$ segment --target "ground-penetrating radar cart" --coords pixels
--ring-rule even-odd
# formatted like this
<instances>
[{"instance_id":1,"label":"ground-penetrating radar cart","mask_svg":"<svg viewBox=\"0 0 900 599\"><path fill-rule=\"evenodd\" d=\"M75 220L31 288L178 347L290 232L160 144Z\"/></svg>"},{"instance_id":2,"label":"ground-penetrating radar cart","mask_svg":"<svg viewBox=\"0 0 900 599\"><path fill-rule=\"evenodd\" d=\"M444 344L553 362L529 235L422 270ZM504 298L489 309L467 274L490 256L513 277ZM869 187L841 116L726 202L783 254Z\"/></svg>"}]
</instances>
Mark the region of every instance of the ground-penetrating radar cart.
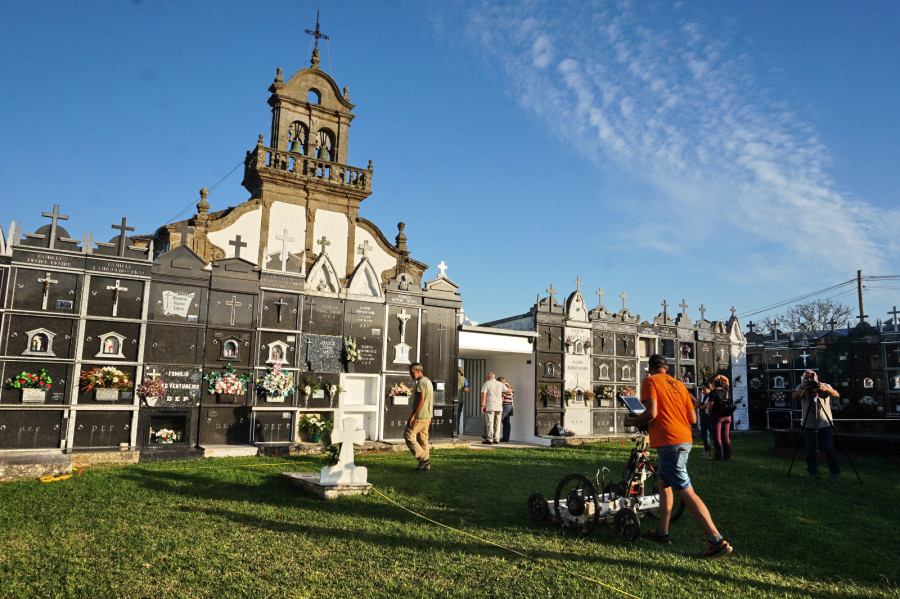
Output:
<instances>
[{"instance_id":1,"label":"ground-penetrating radar cart","mask_svg":"<svg viewBox=\"0 0 900 599\"><path fill-rule=\"evenodd\" d=\"M621 480L614 482L611 473L605 466L598 469L591 480L586 476L576 473L565 476L557 486L552 503L540 492L532 494L527 503L529 515L534 522L552 521L558 524L567 532L582 536L590 535L601 521L611 526L625 539L631 541L639 537L641 516L659 517L659 491L657 486L656 467L649 457L649 442L646 430L640 430L632 438L635 442L625 466ZM632 415L642 413L644 408L637 398L619 396L619 401L627 407ZM682 515L685 505L676 495L670 521L675 521Z\"/></svg>"}]
</instances>

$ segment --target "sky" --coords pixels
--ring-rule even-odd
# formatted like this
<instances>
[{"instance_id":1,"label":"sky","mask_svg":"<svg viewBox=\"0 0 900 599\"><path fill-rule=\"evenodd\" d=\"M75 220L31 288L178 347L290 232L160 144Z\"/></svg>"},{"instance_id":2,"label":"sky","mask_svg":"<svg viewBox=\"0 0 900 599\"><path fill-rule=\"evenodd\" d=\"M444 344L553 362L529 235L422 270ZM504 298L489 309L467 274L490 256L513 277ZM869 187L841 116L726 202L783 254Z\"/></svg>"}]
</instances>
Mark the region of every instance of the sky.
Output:
<instances>
[{"instance_id":1,"label":"sky","mask_svg":"<svg viewBox=\"0 0 900 599\"><path fill-rule=\"evenodd\" d=\"M140 234L194 215L200 188L207 187L213 212L250 199L241 184L243 156L270 127L269 87L279 66L287 77L309 65L317 7L320 11L322 66L355 103L348 162L354 166L374 165L373 192L359 210L392 240L402 220L412 257L431 266L424 279L435 278L440 261L460 290L467 317L480 323L524 313L553 285L561 301L581 282L586 301L613 310L623 307L649 321L668 303L672 315L684 301L690 318L727 319L732 305L743 323L783 311L764 309L815 292L858 309L855 276L863 273L865 311L872 323L900 302L900 244L893 229L900 220L900 37L900 3L890 0L855 3L827 0L772 1L452 0L367 1L105 0L1 3L0 78L0 226L5 234L14 220L30 233L49 221L40 214L58 204L71 237L111 238L124 215Z\"/></svg>"}]
</instances>

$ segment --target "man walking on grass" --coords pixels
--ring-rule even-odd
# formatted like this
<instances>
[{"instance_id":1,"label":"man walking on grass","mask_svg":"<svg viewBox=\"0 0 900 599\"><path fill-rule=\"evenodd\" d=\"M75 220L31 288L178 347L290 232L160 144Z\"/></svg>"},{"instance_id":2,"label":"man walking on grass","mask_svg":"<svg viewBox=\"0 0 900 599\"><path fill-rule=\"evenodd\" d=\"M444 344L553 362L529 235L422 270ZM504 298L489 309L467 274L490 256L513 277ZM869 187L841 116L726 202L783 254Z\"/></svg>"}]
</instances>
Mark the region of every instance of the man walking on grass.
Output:
<instances>
[{"instance_id":1,"label":"man walking on grass","mask_svg":"<svg viewBox=\"0 0 900 599\"><path fill-rule=\"evenodd\" d=\"M424 376L422 364L418 363L412 363L409 368L410 375L415 381L415 387L413 391L413 408L404 433L406 444L412 454L418 461L417 471L428 471L431 467L429 445L429 429L433 413L433 386L431 380Z\"/></svg>"},{"instance_id":2,"label":"man walking on grass","mask_svg":"<svg viewBox=\"0 0 900 599\"><path fill-rule=\"evenodd\" d=\"M673 489L678 495L707 535L706 548L699 556L705 558L716 558L730 554L734 549L719 533L706 506L692 488L686 467L692 443L691 425L696 422L696 416L690 394L682 383L667 374L668 366L666 358L656 353L649 360L649 376L643 380L641 388L641 401L646 410L639 415L624 419L625 426L648 426L651 447L657 449L659 464L657 474L659 485L659 523L656 529L649 531L648 536L651 540L666 544L670 543L668 528L673 502Z\"/></svg>"}]
</instances>

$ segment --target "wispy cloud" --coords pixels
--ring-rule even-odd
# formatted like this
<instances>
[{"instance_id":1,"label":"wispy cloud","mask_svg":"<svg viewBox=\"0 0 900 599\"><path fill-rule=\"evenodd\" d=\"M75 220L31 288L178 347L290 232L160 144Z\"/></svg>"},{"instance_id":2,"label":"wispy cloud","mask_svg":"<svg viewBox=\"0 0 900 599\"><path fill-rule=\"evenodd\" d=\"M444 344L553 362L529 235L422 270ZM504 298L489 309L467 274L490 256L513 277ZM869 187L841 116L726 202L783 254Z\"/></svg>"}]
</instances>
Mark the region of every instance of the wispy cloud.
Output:
<instances>
[{"instance_id":1,"label":"wispy cloud","mask_svg":"<svg viewBox=\"0 0 900 599\"><path fill-rule=\"evenodd\" d=\"M886 226L900 219L900 211L886 212L840 191L828 175L832 157L813 129L756 76L753 63L722 31L739 25L692 13L691 4L661 5L645 3L562 0L555 2L515 2L508 5L487 2L471 13L470 30L484 51L505 67L518 101L570 145L598 164L614 163L621 172L656 189L656 197L648 199L672 217L665 226L641 221L641 242L664 251L677 251L671 234L672 226L696 229L697 214L728 232L727 242L734 254L744 256L747 270L760 269L760 277L791 272L785 265L812 260L826 270L854 271L861 266L877 271L898 255L898 246Z\"/></svg>"}]
</instances>

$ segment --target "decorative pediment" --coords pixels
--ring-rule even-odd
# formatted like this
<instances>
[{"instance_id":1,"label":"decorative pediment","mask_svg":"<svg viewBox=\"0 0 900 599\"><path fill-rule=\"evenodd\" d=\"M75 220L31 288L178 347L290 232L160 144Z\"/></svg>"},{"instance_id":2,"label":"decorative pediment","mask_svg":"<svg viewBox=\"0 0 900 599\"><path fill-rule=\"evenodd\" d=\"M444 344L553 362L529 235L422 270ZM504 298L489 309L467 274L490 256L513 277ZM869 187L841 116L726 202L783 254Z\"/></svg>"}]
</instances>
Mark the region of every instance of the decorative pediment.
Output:
<instances>
[{"instance_id":1,"label":"decorative pediment","mask_svg":"<svg viewBox=\"0 0 900 599\"><path fill-rule=\"evenodd\" d=\"M286 343L277 340L265 345L268 351L268 355L266 361L267 364L283 363L287 361L287 354L289 347Z\"/></svg>"},{"instance_id":2,"label":"decorative pediment","mask_svg":"<svg viewBox=\"0 0 900 599\"><path fill-rule=\"evenodd\" d=\"M387 289L393 291L405 292L414 291L418 291L419 281L409 273L399 273L388 280Z\"/></svg>"},{"instance_id":3,"label":"decorative pediment","mask_svg":"<svg viewBox=\"0 0 900 599\"><path fill-rule=\"evenodd\" d=\"M306 291L313 291L323 293L332 293L336 294L340 292L340 285L336 270L328 255L323 253L315 262L312 266L307 276L306 287Z\"/></svg>"},{"instance_id":4,"label":"decorative pediment","mask_svg":"<svg viewBox=\"0 0 900 599\"><path fill-rule=\"evenodd\" d=\"M158 256L157 263L154 267L162 271L177 271L179 275L183 275L186 271L194 271L197 276L205 276L204 269L206 265L205 261L186 245L180 245Z\"/></svg>"},{"instance_id":5,"label":"decorative pediment","mask_svg":"<svg viewBox=\"0 0 900 599\"><path fill-rule=\"evenodd\" d=\"M348 285L348 294L376 298L383 298L383 293L380 282L380 278L375 271L368 258L363 258L355 268Z\"/></svg>"}]
</instances>

